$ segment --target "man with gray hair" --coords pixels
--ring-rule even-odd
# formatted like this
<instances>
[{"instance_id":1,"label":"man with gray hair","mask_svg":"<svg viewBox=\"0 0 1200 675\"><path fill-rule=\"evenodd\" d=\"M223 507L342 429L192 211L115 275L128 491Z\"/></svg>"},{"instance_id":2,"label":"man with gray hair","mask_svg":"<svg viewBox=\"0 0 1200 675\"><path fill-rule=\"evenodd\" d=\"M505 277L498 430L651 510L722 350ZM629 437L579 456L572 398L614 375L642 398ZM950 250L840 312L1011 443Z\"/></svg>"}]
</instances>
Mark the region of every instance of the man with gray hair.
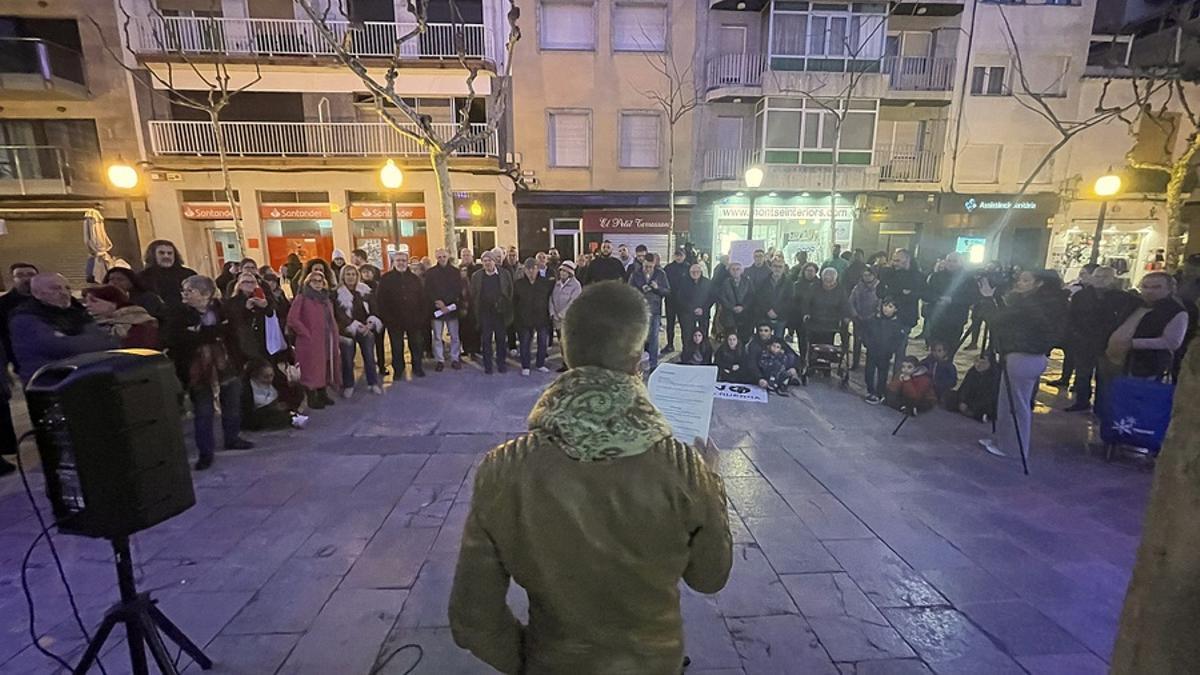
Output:
<instances>
[{"instance_id":1,"label":"man with gray hair","mask_svg":"<svg viewBox=\"0 0 1200 675\"><path fill-rule=\"evenodd\" d=\"M81 303L72 298L69 284L61 274L44 272L33 277L30 284L31 298L16 308L9 319L14 361L18 364L18 376L26 384L36 371L48 363L81 354L118 348L120 342L101 330Z\"/></svg>"},{"instance_id":2,"label":"man with gray hair","mask_svg":"<svg viewBox=\"0 0 1200 675\"><path fill-rule=\"evenodd\" d=\"M462 303L462 280L459 270L450 264L450 258L448 250L441 248L435 252L436 265L426 271L423 279L427 294L434 305L433 332L433 350L435 361L435 371L440 372L444 370L446 358L445 334L449 334L450 346L450 364L453 369L461 369L461 350L459 332L459 309Z\"/></svg>"},{"instance_id":3,"label":"man with gray hair","mask_svg":"<svg viewBox=\"0 0 1200 675\"><path fill-rule=\"evenodd\" d=\"M508 369L506 364L508 343L507 329L513 318L513 278L499 267L498 261L503 259L503 253L485 252L481 259L483 267L473 274L470 280L470 296L472 300L473 312L480 328L485 374L493 374L493 367L503 374Z\"/></svg>"},{"instance_id":4,"label":"man with gray hair","mask_svg":"<svg viewBox=\"0 0 1200 675\"><path fill-rule=\"evenodd\" d=\"M492 450L479 466L451 593L449 615L454 641L503 673L551 673L590 672L678 674L684 655L679 579L700 593L715 593L725 586L733 561L724 484L696 450L673 438L670 426L651 401L637 370L649 325L645 302L639 290L616 281L589 285L566 312L563 333L564 355L570 369L545 390L529 415L529 433ZM530 624L522 626L505 603L511 579L528 591Z\"/></svg>"}]
</instances>

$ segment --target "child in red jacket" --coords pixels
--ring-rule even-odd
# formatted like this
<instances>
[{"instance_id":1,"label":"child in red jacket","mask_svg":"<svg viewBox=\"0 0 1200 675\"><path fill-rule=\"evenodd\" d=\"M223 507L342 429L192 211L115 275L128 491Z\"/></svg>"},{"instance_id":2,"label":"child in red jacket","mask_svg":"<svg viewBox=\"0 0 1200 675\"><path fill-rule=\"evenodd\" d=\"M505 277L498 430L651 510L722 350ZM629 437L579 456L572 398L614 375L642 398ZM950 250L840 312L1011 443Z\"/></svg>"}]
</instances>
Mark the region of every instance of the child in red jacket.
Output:
<instances>
[{"instance_id":1,"label":"child in red jacket","mask_svg":"<svg viewBox=\"0 0 1200 675\"><path fill-rule=\"evenodd\" d=\"M932 379L925 368L921 366L917 358L909 355L902 361L899 374L888 383L886 401L889 406L910 415L928 411L936 405L937 399Z\"/></svg>"}]
</instances>

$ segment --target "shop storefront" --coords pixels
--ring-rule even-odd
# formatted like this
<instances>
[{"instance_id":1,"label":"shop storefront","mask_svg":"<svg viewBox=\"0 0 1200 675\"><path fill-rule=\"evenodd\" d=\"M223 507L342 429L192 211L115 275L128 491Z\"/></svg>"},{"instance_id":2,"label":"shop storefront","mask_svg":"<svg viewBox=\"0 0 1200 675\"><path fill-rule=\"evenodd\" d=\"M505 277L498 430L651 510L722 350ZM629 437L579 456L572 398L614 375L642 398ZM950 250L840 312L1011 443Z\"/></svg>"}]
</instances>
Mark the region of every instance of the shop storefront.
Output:
<instances>
[{"instance_id":1,"label":"shop storefront","mask_svg":"<svg viewBox=\"0 0 1200 675\"><path fill-rule=\"evenodd\" d=\"M1097 262L1114 268L1124 285L1135 286L1147 272L1164 269L1167 243L1167 226L1160 209L1155 209L1153 204L1127 201L1110 204L1103 226ZM1048 265L1056 269L1068 280L1076 278L1084 264L1090 262L1097 221L1098 204L1083 201L1072 204L1067 217L1051 238Z\"/></svg>"},{"instance_id":2,"label":"shop storefront","mask_svg":"<svg viewBox=\"0 0 1200 675\"><path fill-rule=\"evenodd\" d=\"M190 259L185 259L189 267L202 274L214 277L219 276L226 261L240 261L244 256L237 234L233 210L227 201L183 201L179 207L183 222L185 248L198 254Z\"/></svg>"},{"instance_id":3,"label":"shop storefront","mask_svg":"<svg viewBox=\"0 0 1200 675\"><path fill-rule=\"evenodd\" d=\"M1038 193L1014 199L1013 195L984 195L942 194L939 199L940 224L922 235L922 247L926 256L941 256L953 251L959 252L976 264L992 261L1029 268L1046 267L1051 231L1050 225L1059 208L1059 200L1056 194Z\"/></svg>"},{"instance_id":4,"label":"shop storefront","mask_svg":"<svg viewBox=\"0 0 1200 675\"><path fill-rule=\"evenodd\" d=\"M383 270L388 270L389 252L397 250L407 250L413 258L421 258L429 254L424 196L421 192L408 192L392 195L381 193L350 192L348 213L354 248L365 250L369 262Z\"/></svg>"},{"instance_id":5,"label":"shop storefront","mask_svg":"<svg viewBox=\"0 0 1200 675\"><path fill-rule=\"evenodd\" d=\"M329 262L334 248L332 214L328 199L322 203L259 203L259 213L266 241L269 265L277 269L285 262L289 254L296 253L303 263L312 258L321 258Z\"/></svg>"},{"instance_id":6,"label":"shop storefront","mask_svg":"<svg viewBox=\"0 0 1200 675\"><path fill-rule=\"evenodd\" d=\"M797 252L806 251L810 260L826 260L831 253L830 236L831 212L836 231L835 241L845 249L851 247L855 211L853 198L838 198L835 211L827 198L819 200L805 197L759 198L755 200L752 233L749 224L750 205L748 199L731 197L713 205L713 250L719 255L728 254L734 241L750 239L762 242L765 249L774 248L784 253L787 261L793 261Z\"/></svg>"},{"instance_id":7,"label":"shop storefront","mask_svg":"<svg viewBox=\"0 0 1200 675\"><path fill-rule=\"evenodd\" d=\"M457 249L470 248L476 256L497 246L499 241L496 196L493 192L454 192L453 197L453 204L455 224L458 240Z\"/></svg>"},{"instance_id":8,"label":"shop storefront","mask_svg":"<svg viewBox=\"0 0 1200 675\"><path fill-rule=\"evenodd\" d=\"M626 245L632 250L641 245L646 246L647 250L662 256L664 260L670 260L672 251L670 211L665 210L586 210L582 212L581 223L585 250L590 251L598 247L605 240L611 241L615 246ZM685 237L690 228L689 211L678 208L675 219L675 231L677 239Z\"/></svg>"}]
</instances>

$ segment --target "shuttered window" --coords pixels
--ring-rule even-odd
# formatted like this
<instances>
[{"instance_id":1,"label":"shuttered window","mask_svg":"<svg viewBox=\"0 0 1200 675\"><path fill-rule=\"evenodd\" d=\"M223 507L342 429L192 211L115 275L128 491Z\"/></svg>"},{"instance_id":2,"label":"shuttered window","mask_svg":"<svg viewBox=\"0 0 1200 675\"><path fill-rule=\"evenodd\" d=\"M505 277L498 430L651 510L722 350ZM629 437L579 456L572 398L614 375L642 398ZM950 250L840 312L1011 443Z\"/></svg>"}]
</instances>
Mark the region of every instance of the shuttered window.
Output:
<instances>
[{"instance_id":1,"label":"shuttered window","mask_svg":"<svg viewBox=\"0 0 1200 675\"><path fill-rule=\"evenodd\" d=\"M586 167L590 165L590 115L584 112L557 112L549 114L549 135L550 165L557 167Z\"/></svg>"},{"instance_id":2,"label":"shuttered window","mask_svg":"<svg viewBox=\"0 0 1200 675\"><path fill-rule=\"evenodd\" d=\"M620 166L624 168L656 168L660 166L660 116L652 113L622 113L620 121Z\"/></svg>"},{"instance_id":3,"label":"shuttered window","mask_svg":"<svg viewBox=\"0 0 1200 675\"><path fill-rule=\"evenodd\" d=\"M667 9L665 5L649 4L618 4L613 9L612 46L615 51L635 51L658 52L666 51L667 37Z\"/></svg>"},{"instance_id":4,"label":"shuttered window","mask_svg":"<svg viewBox=\"0 0 1200 675\"><path fill-rule=\"evenodd\" d=\"M594 9L591 2L567 2L560 0L542 0L540 20L540 45L543 50L593 50L595 46Z\"/></svg>"}]
</instances>

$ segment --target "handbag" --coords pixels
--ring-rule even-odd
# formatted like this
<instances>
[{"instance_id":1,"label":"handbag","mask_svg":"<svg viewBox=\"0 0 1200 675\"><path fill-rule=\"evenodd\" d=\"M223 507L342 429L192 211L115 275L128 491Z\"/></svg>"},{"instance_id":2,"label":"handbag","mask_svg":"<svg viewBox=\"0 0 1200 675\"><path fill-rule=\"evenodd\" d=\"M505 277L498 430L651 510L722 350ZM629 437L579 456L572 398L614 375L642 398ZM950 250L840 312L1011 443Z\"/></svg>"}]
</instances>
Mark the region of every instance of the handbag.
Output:
<instances>
[{"instance_id":1,"label":"handbag","mask_svg":"<svg viewBox=\"0 0 1200 675\"><path fill-rule=\"evenodd\" d=\"M301 374L300 367L296 364L287 363L289 364L280 364L279 368L285 377L289 385L295 385L300 382Z\"/></svg>"},{"instance_id":2,"label":"handbag","mask_svg":"<svg viewBox=\"0 0 1200 675\"><path fill-rule=\"evenodd\" d=\"M265 318L266 347L268 355L274 355L280 353L289 347L279 323L278 314L273 314Z\"/></svg>"}]
</instances>

